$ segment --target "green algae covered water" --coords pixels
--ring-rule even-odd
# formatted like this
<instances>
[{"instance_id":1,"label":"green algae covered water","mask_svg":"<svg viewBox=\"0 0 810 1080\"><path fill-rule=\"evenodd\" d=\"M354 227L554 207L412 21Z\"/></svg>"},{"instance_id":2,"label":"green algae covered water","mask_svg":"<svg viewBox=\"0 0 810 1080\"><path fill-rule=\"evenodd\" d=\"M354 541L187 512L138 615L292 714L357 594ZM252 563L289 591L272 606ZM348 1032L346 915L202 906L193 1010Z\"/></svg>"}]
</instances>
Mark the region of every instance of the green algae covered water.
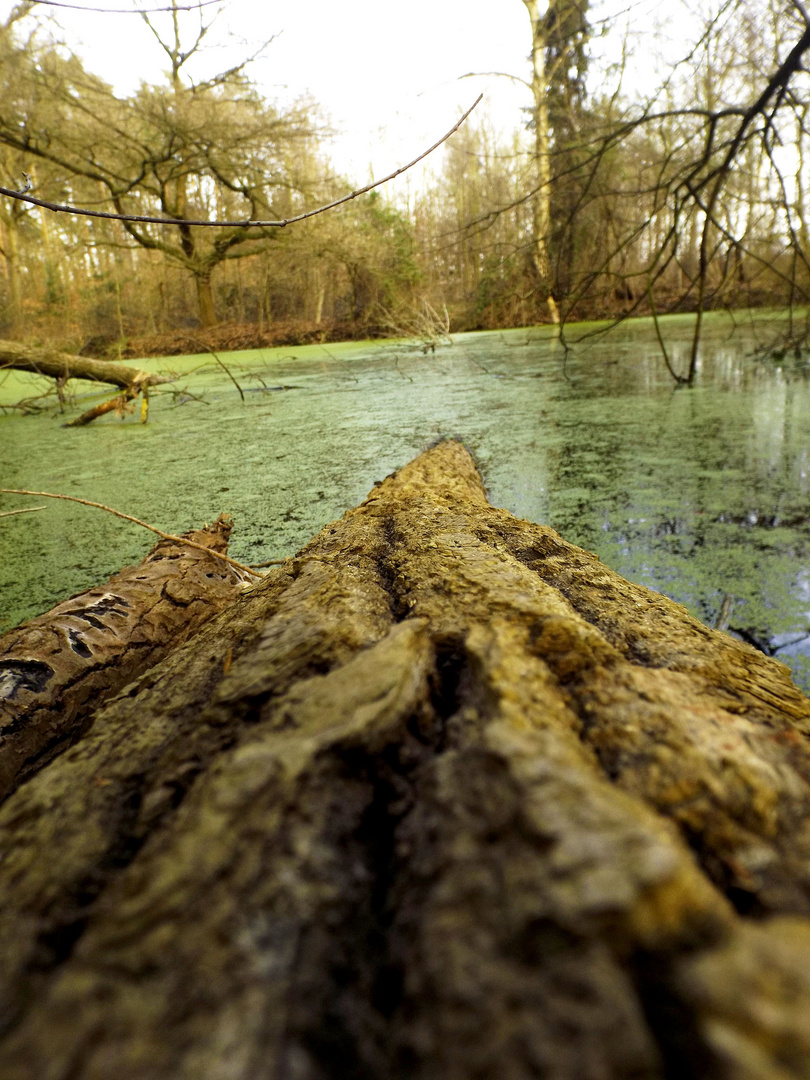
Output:
<instances>
[{"instance_id":1,"label":"green algae covered water","mask_svg":"<svg viewBox=\"0 0 810 1080\"><path fill-rule=\"evenodd\" d=\"M551 526L625 576L666 594L712 625L726 596L730 599L729 629L789 663L800 686L810 685L810 370L797 360L754 360L751 350L769 334L769 316L744 321L712 315L703 338L698 386L674 389L649 320L631 321L605 335L587 336L595 326L569 328L570 339L582 338L568 353L548 328L460 335L433 355L401 342L351 343L222 355L245 397L211 356L144 361L145 368L178 374L169 391L153 396L148 425L109 416L84 429L65 429L59 412L0 415L0 486L59 492L104 502L173 533L195 528L225 510L236 518L230 553L241 561L256 563L293 553L324 525L363 499L373 484L443 436L459 437L476 456L493 504ZM144 557L155 536L102 512L68 503L0 496L0 510L48 503L44 511L0 519L0 631ZM687 366L692 318L675 316L661 322L671 359L682 371ZM38 392L35 378L6 371L0 374L0 405ZM100 398L77 382L77 398L66 414L71 417Z\"/></svg>"}]
</instances>

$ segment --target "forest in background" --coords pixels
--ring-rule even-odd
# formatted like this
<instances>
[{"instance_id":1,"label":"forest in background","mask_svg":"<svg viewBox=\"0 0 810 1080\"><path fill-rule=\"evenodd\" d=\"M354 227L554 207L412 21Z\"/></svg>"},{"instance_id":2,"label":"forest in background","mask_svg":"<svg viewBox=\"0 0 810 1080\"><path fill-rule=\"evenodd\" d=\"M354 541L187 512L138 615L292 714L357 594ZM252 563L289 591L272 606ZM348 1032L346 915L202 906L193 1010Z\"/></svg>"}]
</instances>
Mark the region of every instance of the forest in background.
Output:
<instances>
[{"instance_id":1,"label":"forest in background","mask_svg":"<svg viewBox=\"0 0 810 1080\"><path fill-rule=\"evenodd\" d=\"M0 196L0 337L113 356L218 348L415 333L426 324L455 331L642 314L780 305L804 312L809 296L810 79L801 62L810 45L810 19L800 0L708 0L690 12L695 38L650 91L621 76L633 47L632 32L614 45L611 66L600 43L621 30L591 13L588 0L525 0L534 36L527 40L527 105L510 130L495 130L484 109L471 117L434 157L431 179L405 202L387 190L367 192L336 211L279 230L246 222L287 218L347 195L357 183L336 174L329 161L329 132L312 100L283 108L260 94L250 75L251 58L201 82L187 77L188 61L205 45L206 12L172 12L171 31L154 30L167 62L165 81L119 97L59 41L35 4L23 0L0 28L0 187L51 202L125 214L169 217L182 223L172 226L55 214L9 195ZM216 229L185 225L183 219L233 221ZM796 348L806 341L806 321L794 336Z\"/></svg>"}]
</instances>

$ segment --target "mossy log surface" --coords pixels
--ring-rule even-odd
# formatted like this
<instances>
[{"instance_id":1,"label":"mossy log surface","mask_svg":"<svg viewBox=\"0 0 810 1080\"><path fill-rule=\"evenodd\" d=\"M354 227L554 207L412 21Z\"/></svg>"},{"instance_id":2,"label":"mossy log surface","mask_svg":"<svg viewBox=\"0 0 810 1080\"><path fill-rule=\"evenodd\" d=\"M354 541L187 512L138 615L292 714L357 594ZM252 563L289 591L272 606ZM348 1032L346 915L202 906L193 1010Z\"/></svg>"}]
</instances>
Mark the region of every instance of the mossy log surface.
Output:
<instances>
[{"instance_id":1,"label":"mossy log surface","mask_svg":"<svg viewBox=\"0 0 810 1080\"><path fill-rule=\"evenodd\" d=\"M45 613L0 636L0 802L21 782L76 740L94 712L106 700L188 638L235 599L243 577L223 561L173 540L161 540L140 564L122 570L103 585L76 595ZM211 526L186 534L188 539L219 554L226 554L232 522L223 515Z\"/></svg>"},{"instance_id":2,"label":"mossy log surface","mask_svg":"<svg viewBox=\"0 0 810 1080\"><path fill-rule=\"evenodd\" d=\"M223 612L98 712L82 738L16 790L0 809L0 1074L6 1080L325 1080L681 1079L779 1080L810 1076L810 702L792 685L785 667L695 620L669 600L627 582L550 530L489 507L472 459L449 441L420 456Z\"/></svg>"}]
</instances>

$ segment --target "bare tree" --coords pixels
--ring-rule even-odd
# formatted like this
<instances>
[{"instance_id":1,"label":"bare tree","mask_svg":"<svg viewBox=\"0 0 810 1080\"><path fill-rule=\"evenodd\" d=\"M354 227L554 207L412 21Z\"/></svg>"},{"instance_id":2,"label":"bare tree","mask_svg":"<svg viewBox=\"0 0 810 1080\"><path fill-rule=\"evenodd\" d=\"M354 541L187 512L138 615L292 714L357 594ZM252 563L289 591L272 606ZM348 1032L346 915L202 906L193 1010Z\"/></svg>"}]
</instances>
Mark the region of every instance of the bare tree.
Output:
<instances>
[{"instance_id":1,"label":"bare tree","mask_svg":"<svg viewBox=\"0 0 810 1080\"><path fill-rule=\"evenodd\" d=\"M559 311L552 290L549 245L551 229L551 133L548 105L548 84L545 60L545 53L548 46L547 33L548 21L541 12L538 0L523 0L529 14L532 33L531 61L532 67L531 87L533 100L532 121L534 133L534 188L531 199L533 228L531 258L539 286L545 294L545 299L553 322L559 322Z\"/></svg>"},{"instance_id":2,"label":"bare tree","mask_svg":"<svg viewBox=\"0 0 810 1080\"><path fill-rule=\"evenodd\" d=\"M704 310L720 304L740 303L756 282L769 299L781 298L792 309L810 300L810 281L803 201L802 159L806 152L808 79L802 60L810 47L810 19L800 2L772 4L768 23L744 1L723 4L708 15L699 41L650 101L607 124L592 139L590 155L594 180L589 192L609 214L619 199L636 200L637 212L629 214L602 258L570 299L570 311L597 280L615 278L617 260L626 260L621 279L630 302L623 315L649 310L657 316L656 295L666 297L668 306L697 312L688 371L671 373L680 382L695 383ZM596 176L616 150L641 162L636 179L621 189L601 191ZM797 348L808 330L793 330L791 341ZM684 76L679 89L674 80L681 67Z\"/></svg>"},{"instance_id":3,"label":"bare tree","mask_svg":"<svg viewBox=\"0 0 810 1080\"><path fill-rule=\"evenodd\" d=\"M64 58L52 45L14 49L4 77L7 106L0 117L0 142L32 158L56 164L71 177L76 196L97 199L99 189L120 215L156 212L175 220L174 235L127 219L123 224L131 240L143 248L159 252L191 274L195 283L202 326L216 321L211 276L224 261L248 256L272 241L273 234L263 227L239 224L202 235L186 222L201 217L258 220L304 208L313 181L289 168L289 149L298 141L312 139L311 108L299 107L283 113L264 103L247 79L245 69L252 58L200 82L185 75L190 61L197 57L210 25L199 11L199 26L186 43L177 3L172 2L170 29L165 35L148 15L143 15L169 60L168 87L142 87L132 98L118 99L104 82L85 72L75 57Z\"/></svg>"}]
</instances>

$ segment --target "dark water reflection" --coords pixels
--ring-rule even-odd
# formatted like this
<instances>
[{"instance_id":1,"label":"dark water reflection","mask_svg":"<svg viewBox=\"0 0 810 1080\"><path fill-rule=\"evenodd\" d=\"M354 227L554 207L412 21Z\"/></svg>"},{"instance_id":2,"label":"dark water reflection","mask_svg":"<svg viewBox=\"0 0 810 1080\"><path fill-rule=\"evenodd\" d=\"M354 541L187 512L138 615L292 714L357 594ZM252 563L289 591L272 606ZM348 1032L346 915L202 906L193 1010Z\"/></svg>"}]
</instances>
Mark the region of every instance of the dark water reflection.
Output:
<instances>
[{"instance_id":1,"label":"dark water reflection","mask_svg":"<svg viewBox=\"0 0 810 1080\"><path fill-rule=\"evenodd\" d=\"M749 353L766 329L712 318L702 349L699 386L674 391L648 322L638 322L576 347L567 356L546 330L464 335L432 356L389 343L231 355L247 394L244 405L232 384L205 359L164 361L155 367L186 369L206 363L186 384L197 393L204 386L206 404L163 397L154 405L149 426L105 420L86 430L66 430L50 417L0 418L3 485L55 490L107 502L172 531L190 528L226 509L237 519L231 552L251 563L293 552L319 528L364 497L371 485L441 436L460 436L478 458L493 502L525 518L547 523L629 578L668 594L712 625L726 595L731 603L729 626L789 663L799 684L810 686L810 501L810 383L800 362L754 362ZM100 513L60 504L46 512L0 520L0 609L6 627L143 555L150 537ZM689 319L675 318L664 324L674 365L687 368Z\"/></svg>"}]
</instances>

